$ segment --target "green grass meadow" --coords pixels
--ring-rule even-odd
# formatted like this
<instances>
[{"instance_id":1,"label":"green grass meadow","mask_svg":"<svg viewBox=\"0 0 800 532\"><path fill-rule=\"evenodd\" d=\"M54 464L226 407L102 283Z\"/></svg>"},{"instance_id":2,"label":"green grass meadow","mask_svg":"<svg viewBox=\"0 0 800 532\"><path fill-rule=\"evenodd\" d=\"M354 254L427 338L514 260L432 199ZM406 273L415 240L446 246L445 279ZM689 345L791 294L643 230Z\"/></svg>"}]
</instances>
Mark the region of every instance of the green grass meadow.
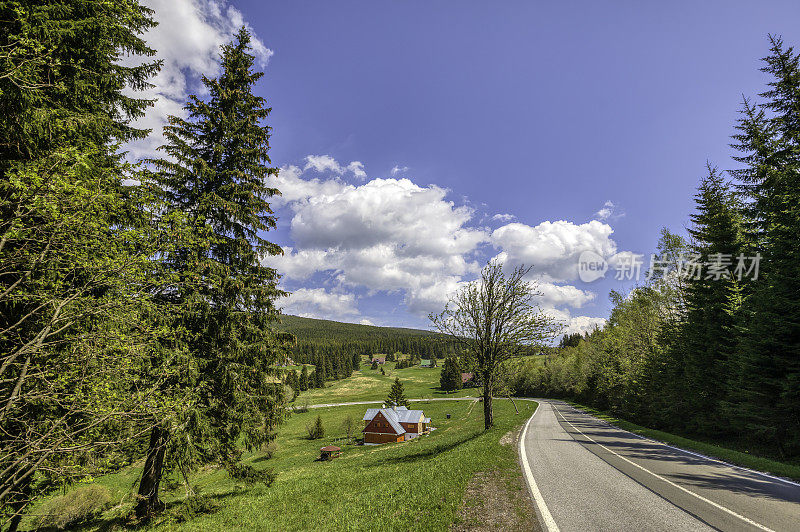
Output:
<instances>
[{"instance_id":1,"label":"green grass meadow","mask_svg":"<svg viewBox=\"0 0 800 532\"><path fill-rule=\"evenodd\" d=\"M276 530L446 530L457 520L467 485L477 472L498 471L509 481L508 486L521 485L515 445L499 443L503 435L517 428L533 414L536 404L530 401L517 401L519 415L508 400L494 400L496 427L483 431L483 414L481 401L415 402L414 408L423 409L436 429L429 435L408 442L375 446L362 446L346 443L343 421L349 416L356 419L359 435L366 406L316 408L304 413L293 413L278 430L277 447L269 459L263 451L245 455L245 462L259 469L271 469L278 475L272 486L242 486L219 469L209 468L193 473L190 483L217 507L214 511L185 517L186 490L176 475L170 475L161 491L168 510L148 524L136 527L145 530ZM387 377L368 368L324 389L304 393L299 401L314 403L383 399L394 376L401 376L409 398L437 397L439 369L410 368L397 371L386 367ZM126 520L132 509L135 484L140 472L141 463L93 481L111 490L112 506L101 517L83 526L82 530L125 530L131 525ZM338 444L343 450L343 456L328 462L317 461L320 446ZM307 439L306 428L318 415L322 418L326 436L317 440ZM34 521L29 517L23 524L23 529L33 529Z\"/></svg>"},{"instance_id":2,"label":"green grass meadow","mask_svg":"<svg viewBox=\"0 0 800 532\"><path fill-rule=\"evenodd\" d=\"M311 405L344 402L381 400L385 399L395 378L399 377L404 386L406 396L412 398L476 397L480 395L480 388L468 388L449 393L439 390L439 381L441 367L425 368L417 366L396 370L394 362L388 362L375 370L370 369L369 362L365 359L359 371L355 371L351 377L337 381L329 382L325 388L308 390L300 394L295 403L299 405L307 404ZM387 374L382 376L380 368ZM444 363L440 359L439 364Z\"/></svg>"}]
</instances>

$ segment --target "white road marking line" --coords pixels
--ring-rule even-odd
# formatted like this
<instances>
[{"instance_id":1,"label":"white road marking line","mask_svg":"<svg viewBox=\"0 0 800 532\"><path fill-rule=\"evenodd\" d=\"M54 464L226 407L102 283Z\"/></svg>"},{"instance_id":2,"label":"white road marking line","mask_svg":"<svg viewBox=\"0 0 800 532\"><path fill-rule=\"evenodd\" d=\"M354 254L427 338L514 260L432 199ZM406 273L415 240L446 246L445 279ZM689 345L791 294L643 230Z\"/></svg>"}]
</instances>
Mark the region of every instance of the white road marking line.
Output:
<instances>
[{"instance_id":1,"label":"white road marking line","mask_svg":"<svg viewBox=\"0 0 800 532\"><path fill-rule=\"evenodd\" d=\"M525 449L525 440L529 425L535 416L541 408L542 403L538 403L535 412L526 423L520 438L520 442L519 449L524 473L528 484L548 532L560 532L558 527L555 522L545 503L534 478L530 467Z\"/></svg>"},{"instance_id":2,"label":"white road marking line","mask_svg":"<svg viewBox=\"0 0 800 532\"><path fill-rule=\"evenodd\" d=\"M632 461L603 445L584 433L563 416L558 410L556 410L563 420L588 439L597 445L639 469L690 495L691 495L743 521L762 530L770 532L774 532L773 530L704 497L681 486L662 476L655 473Z\"/></svg>"},{"instance_id":3,"label":"white road marking line","mask_svg":"<svg viewBox=\"0 0 800 532\"><path fill-rule=\"evenodd\" d=\"M621 428L607 421L591 416L595 419L618 430L628 433L638 438L664 446L683 453L727 466L738 470L747 472L787 484L800 487L800 483L759 471L727 462L710 456L673 446L664 442L637 434ZM563 403L574 410L585 415L592 415L567 403Z\"/></svg>"}]
</instances>

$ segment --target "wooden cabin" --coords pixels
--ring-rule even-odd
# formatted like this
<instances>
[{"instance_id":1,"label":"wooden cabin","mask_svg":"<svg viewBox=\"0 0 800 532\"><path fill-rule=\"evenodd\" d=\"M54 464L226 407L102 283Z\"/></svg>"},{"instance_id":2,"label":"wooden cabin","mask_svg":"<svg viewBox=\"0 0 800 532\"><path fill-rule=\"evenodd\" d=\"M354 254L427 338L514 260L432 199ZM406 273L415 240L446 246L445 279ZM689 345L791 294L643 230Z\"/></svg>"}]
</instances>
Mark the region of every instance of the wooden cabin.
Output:
<instances>
[{"instance_id":1,"label":"wooden cabin","mask_svg":"<svg viewBox=\"0 0 800 532\"><path fill-rule=\"evenodd\" d=\"M409 410L404 406L387 408L374 408L368 409L364 417L365 427L363 431L365 444L377 444L407 441L417 437L430 431L430 418L426 418L422 410Z\"/></svg>"}]
</instances>

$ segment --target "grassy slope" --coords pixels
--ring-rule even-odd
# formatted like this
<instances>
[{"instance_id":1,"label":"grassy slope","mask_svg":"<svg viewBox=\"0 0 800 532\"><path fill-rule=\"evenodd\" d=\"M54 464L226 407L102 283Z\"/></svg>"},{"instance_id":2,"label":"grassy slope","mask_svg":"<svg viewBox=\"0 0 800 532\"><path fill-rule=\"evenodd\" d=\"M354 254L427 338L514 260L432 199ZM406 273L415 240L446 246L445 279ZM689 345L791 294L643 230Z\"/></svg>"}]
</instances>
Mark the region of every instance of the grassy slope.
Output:
<instances>
[{"instance_id":1,"label":"grassy slope","mask_svg":"<svg viewBox=\"0 0 800 532\"><path fill-rule=\"evenodd\" d=\"M219 511L180 523L175 520L180 503L185 497L184 487L172 480L175 489L163 491L162 498L169 506L163 517L144 528L164 530L405 530L422 527L426 530L446 530L456 519L468 483L478 471L495 471L508 481L509 490L522 486L514 445L500 445L499 440L507 432L520 426L533 412L536 403L518 400L519 416L508 401L498 400L495 404L496 428L484 433L481 403L471 401L416 403L432 420L437 430L430 435L411 442L370 447L343 444L342 420L351 415L360 426L365 407L357 406L316 409L304 414L293 414L278 432L278 449L269 460L260 451L246 455L245 461L257 468L270 468L279 474L271 487L240 487L223 472L212 468L192 474L191 483L220 503ZM335 383L324 390L314 390L303 395L300 401L316 397L313 402L341 402L384 398L396 373L405 381L408 398L437 396L439 369L410 368L396 371L389 365L386 378L368 368L352 377ZM133 486L140 472L140 464L95 480L111 490L116 506L104 514L104 521L92 523L87 529L121 529L121 516L127 515L132 507ZM315 461L320 447L335 442L344 448L344 456L329 463ZM305 427L319 414L322 418L327 437L314 441L306 439Z\"/></svg>"},{"instance_id":2,"label":"grassy slope","mask_svg":"<svg viewBox=\"0 0 800 532\"><path fill-rule=\"evenodd\" d=\"M399 377L404 386L407 398L417 398L479 396L480 390L476 388L470 388L449 394L439 390L439 379L441 368L422 368L418 366L398 370L394 369L395 363L389 362L382 366L386 375L381 374L380 369L371 370L368 362L364 362L360 371L355 372L351 378L330 382L325 389L312 389L301 393L296 403L301 405L306 404L332 403L354 401L384 400L387 396L390 388L395 378Z\"/></svg>"},{"instance_id":3,"label":"grassy slope","mask_svg":"<svg viewBox=\"0 0 800 532\"><path fill-rule=\"evenodd\" d=\"M532 414L534 406L528 402L521 406L521 414L516 416L511 405L504 401L497 402L497 428L487 432L482 431L482 413L479 405L466 402L421 404L438 429L430 436L410 442L372 447L345 446L344 456L329 463L313 461L320 446L331 442L331 437L317 442L304 439L305 424L319 413L330 433L341 435L340 423L348 414L360 419L364 407L328 408L294 416L282 431L281 446L273 460L257 463L272 467L281 474L271 488L254 488L237 494L232 489L232 483L221 477L205 486L205 493L218 493L225 496L223 509L209 516L202 516L182 525L167 521L158 528L173 530L213 530L223 529L256 530L407 530L422 526L426 530L446 530L455 519L467 484L476 472L495 468L504 471L517 469L514 446L501 446L498 441L504 433L515 427ZM451 419L446 421L444 413L451 413Z\"/></svg>"},{"instance_id":4,"label":"grassy slope","mask_svg":"<svg viewBox=\"0 0 800 532\"><path fill-rule=\"evenodd\" d=\"M575 403L570 403L581 409L620 428L648 438L666 443L684 449L692 451L737 465L783 477L800 480L800 465L784 463L706 442L691 439L658 430L647 428L618 418L606 412L600 411Z\"/></svg>"}]
</instances>

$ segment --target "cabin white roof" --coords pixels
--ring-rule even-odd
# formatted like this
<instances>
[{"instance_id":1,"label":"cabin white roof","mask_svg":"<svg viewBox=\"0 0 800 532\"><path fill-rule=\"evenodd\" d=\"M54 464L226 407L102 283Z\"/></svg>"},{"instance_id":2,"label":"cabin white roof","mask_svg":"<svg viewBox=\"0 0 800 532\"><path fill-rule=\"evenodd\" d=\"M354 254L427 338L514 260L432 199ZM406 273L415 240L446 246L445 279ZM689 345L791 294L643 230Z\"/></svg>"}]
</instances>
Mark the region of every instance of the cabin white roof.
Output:
<instances>
[{"instance_id":1,"label":"cabin white roof","mask_svg":"<svg viewBox=\"0 0 800 532\"><path fill-rule=\"evenodd\" d=\"M431 418L425 418L423 410L410 410L402 406L393 408L371 408L367 410L363 418L364 421L370 421L380 412L387 420L395 431L399 434L407 432L399 423L418 423L420 422L429 423Z\"/></svg>"}]
</instances>

